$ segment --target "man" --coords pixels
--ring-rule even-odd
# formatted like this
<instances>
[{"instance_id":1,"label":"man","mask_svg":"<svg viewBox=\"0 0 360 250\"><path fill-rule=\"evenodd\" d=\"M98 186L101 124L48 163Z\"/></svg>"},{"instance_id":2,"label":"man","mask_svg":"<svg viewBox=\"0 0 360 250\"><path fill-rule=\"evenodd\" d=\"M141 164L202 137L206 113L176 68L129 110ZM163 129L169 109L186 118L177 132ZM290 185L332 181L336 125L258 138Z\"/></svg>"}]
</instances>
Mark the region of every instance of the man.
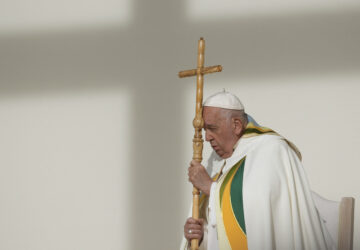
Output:
<instances>
[{"instance_id":1,"label":"man","mask_svg":"<svg viewBox=\"0 0 360 250\"><path fill-rule=\"evenodd\" d=\"M235 95L224 91L209 97L204 103L203 113L205 136L205 140L210 143L214 151L209 159L206 168L195 161L191 161L188 173L190 182L201 191L200 204L200 219L187 218L184 228L184 238L181 249L188 249L192 238L199 239L201 249L215 250L222 249L248 249L252 250L279 249L289 250L294 249L335 249L333 242L316 210L301 162L301 154L293 144L270 129L259 126L250 116L246 115L243 105Z\"/></svg>"}]
</instances>

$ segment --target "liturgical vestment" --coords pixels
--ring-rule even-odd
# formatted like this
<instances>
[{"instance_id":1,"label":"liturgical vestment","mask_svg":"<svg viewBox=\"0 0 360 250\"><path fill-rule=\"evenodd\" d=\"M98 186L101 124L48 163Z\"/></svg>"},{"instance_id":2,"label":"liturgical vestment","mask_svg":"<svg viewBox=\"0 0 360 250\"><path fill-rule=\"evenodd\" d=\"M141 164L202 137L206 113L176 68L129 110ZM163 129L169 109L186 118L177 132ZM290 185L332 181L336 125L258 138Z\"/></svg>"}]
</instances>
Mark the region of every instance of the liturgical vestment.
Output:
<instances>
[{"instance_id":1,"label":"liturgical vestment","mask_svg":"<svg viewBox=\"0 0 360 250\"><path fill-rule=\"evenodd\" d=\"M313 201L312 196L304 170L302 166L300 153L293 144L270 129L260 127L249 115L249 122L231 157L223 160L213 152L206 165L207 171L214 181L212 185L209 198L201 193L200 202L200 216L206 220L203 240L199 249L215 250L240 249L259 250L274 249L281 250L307 250L336 249L332 239L318 213ZM188 244L184 237L180 250L188 249Z\"/></svg>"}]
</instances>

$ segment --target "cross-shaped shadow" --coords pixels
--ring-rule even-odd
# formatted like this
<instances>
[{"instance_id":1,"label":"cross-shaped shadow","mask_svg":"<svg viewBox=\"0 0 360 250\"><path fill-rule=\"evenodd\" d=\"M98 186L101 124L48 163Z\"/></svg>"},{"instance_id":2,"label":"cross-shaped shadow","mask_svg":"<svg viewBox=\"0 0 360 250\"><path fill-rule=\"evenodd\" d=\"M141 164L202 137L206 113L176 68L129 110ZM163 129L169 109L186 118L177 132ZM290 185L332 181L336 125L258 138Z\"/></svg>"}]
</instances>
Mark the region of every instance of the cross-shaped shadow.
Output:
<instances>
[{"instance_id":1,"label":"cross-shaped shadow","mask_svg":"<svg viewBox=\"0 0 360 250\"><path fill-rule=\"evenodd\" d=\"M213 77L219 82L219 90L223 87L220 83L225 79L234 79L241 84L241 78L267 78L287 75L294 76L310 74L328 74L336 72L351 73L360 69L360 34L358 30L360 22L360 10L350 10L330 13L322 12L289 16L242 18L220 21L190 21L185 18L185 7L183 2L159 0L151 1L139 0L134 3L134 21L127 27L64 31L0 37L0 95L25 95L42 92L46 93L108 88L120 86L130 90L134 97L131 111L133 115L130 121L134 127L131 158L133 163L131 187L123 192L132 192L131 241L132 249L173 249L178 247L182 228L179 204L185 202L179 198L183 192L179 189L185 180L179 178L185 170L188 162L182 162L182 153L185 147L191 147L191 137L185 146L184 140L178 132L183 124L184 84L195 84L195 78L181 81L177 78L177 71L196 67L197 40L203 35L207 43L205 62L207 66L219 64L224 65L224 72Z\"/></svg>"}]
</instances>

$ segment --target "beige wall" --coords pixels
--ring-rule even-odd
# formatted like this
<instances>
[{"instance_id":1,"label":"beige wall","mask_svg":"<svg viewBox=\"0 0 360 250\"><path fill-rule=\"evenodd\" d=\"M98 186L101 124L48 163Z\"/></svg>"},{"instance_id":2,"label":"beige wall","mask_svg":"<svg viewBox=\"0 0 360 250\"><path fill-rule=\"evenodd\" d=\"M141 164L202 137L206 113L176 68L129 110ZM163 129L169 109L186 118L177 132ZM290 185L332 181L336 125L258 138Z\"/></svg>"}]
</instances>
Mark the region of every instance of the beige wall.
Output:
<instances>
[{"instance_id":1,"label":"beige wall","mask_svg":"<svg viewBox=\"0 0 360 250\"><path fill-rule=\"evenodd\" d=\"M191 186L186 181L186 167L191 158L192 121L194 108L194 79L177 79L177 71L195 66L197 38L204 36L207 42L206 65L221 64L225 67L222 73L206 77L205 96L224 88L238 94L249 113L260 123L274 129L295 143L303 153L305 167L312 189L330 199L338 200L343 196L360 197L356 149L360 147L359 123L360 63L360 36L358 32L360 7L353 0L342 1L341 9L336 1L320 1L314 6L307 0L301 5L288 5L285 9L281 2L274 0L271 7L261 4L254 6L224 1L224 5L203 10L187 1L107 1L78 2L63 1L47 5L39 1L30 6L33 16L21 10L11 1L4 1L0 11L5 20L0 27L0 249L12 250L103 249L174 249L179 245L185 217L189 207ZM356 207L355 234L359 232L359 211ZM355 249L360 249L360 242L355 236ZM205 155L210 152L206 146Z\"/></svg>"}]
</instances>

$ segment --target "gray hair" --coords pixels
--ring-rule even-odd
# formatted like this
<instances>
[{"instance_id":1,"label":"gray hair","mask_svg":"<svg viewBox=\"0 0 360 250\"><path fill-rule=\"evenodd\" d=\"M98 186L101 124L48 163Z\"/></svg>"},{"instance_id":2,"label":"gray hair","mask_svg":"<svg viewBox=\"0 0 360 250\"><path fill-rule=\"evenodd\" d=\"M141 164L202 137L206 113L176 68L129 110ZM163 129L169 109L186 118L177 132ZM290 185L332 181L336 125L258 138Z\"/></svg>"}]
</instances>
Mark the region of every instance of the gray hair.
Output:
<instances>
[{"instance_id":1,"label":"gray hair","mask_svg":"<svg viewBox=\"0 0 360 250\"><path fill-rule=\"evenodd\" d=\"M221 113L224 118L228 120L231 120L233 118L237 118L241 121L243 128L245 128L248 122L247 114L246 114L244 110L239 110L225 109L221 109Z\"/></svg>"}]
</instances>

